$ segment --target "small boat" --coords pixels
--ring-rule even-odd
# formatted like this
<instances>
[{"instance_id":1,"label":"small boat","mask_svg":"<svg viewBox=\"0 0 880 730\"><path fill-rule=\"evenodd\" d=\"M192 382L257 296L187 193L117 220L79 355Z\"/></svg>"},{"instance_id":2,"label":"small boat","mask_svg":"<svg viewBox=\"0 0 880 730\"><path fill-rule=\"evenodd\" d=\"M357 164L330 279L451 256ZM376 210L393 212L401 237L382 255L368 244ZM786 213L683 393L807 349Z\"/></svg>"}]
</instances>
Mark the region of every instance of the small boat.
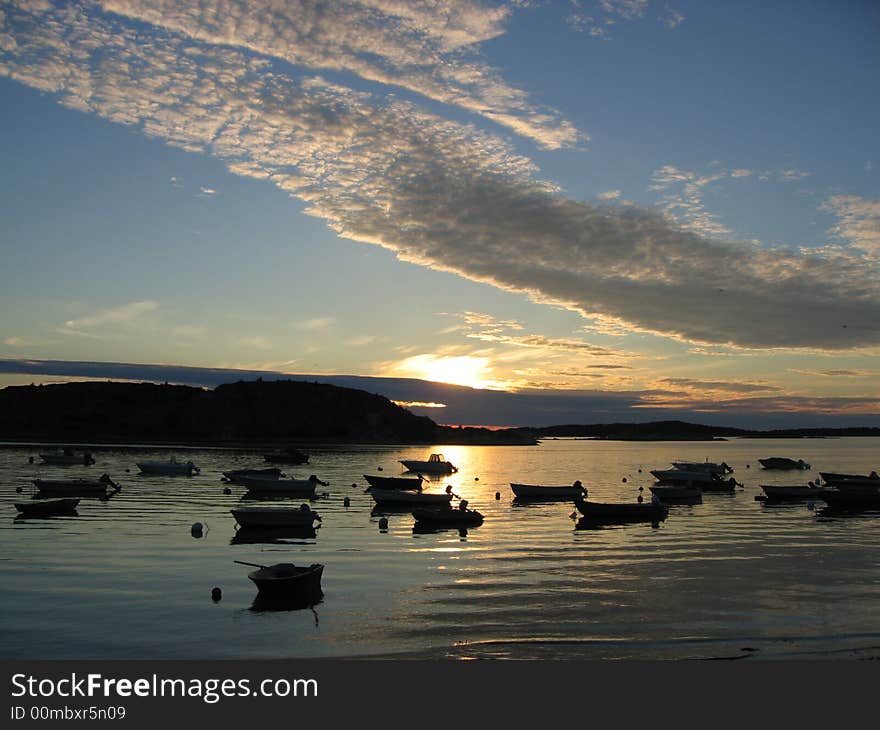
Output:
<instances>
[{"instance_id":1,"label":"small boat","mask_svg":"<svg viewBox=\"0 0 880 730\"><path fill-rule=\"evenodd\" d=\"M453 509L449 504L439 509L421 508L413 510L412 514L418 524L451 527L468 527L482 525L484 518L478 511L467 508L468 500L462 500L458 508Z\"/></svg>"},{"instance_id":2,"label":"small boat","mask_svg":"<svg viewBox=\"0 0 880 730\"><path fill-rule=\"evenodd\" d=\"M669 470L654 470L650 472L658 481L659 485L699 486L704 491L732 491L738 484L734 478L725 480L717 474L707 471L688 471L677 469Z\"/></svg>"},{"instance_id":3,"label":"small boat","mask_svg":"<svg viewBox=\"0 0 880 730\"><path fill-rule=\"evenodd\" d=\"M684 471L707 471L722 476L733 472L733 468L729 466L726 462L719 463L707 462L671 462L674 468Z\"/></svg>"},{"instance_id":4,"label":"small boat","mask_svg":"<svg viewBox=\"0 0 880 730\"><path fill-rule=\"evenodd\" d=\"M697 486L669 485L656 485L649 487L652 494L656 495L661 502L668 503L678 502L683 503L697 503L702 502L703 489Z\"/></svg>"},{"instance_id":5,"label":"small boat","mask_svg":"<svg viewBox=\"0 0 880 730\"><path fill-rule=\"evenodd\" d=\"M842 492L858 494L880 494L880 480L860 478L854 479L843 479L824 485Z\"/></svg>"},{"instance_id":6,"label":"small boat","mask_svg":"<svg viewBox=\"0 0 880 730\"><path fill-rule=\"evenodd\" d=\"M666 505L656 502L634 503L603 503L588 501L582 498L577 498L573 501L578 510L589 521L608 523L647 522L658 522L666 519L669 509Z\"/></svg>"},{"instance_id":7,"label":"small boat","mask_svg":"<svg viewBox=\"0 0 880 730\"><path fill-rule=\"evenodd\" d=\"M240 477L236 483L245 486L250 494L255 495L266 494L280 496L286 494L307 497L315 497L317 484L325 486L330 484L319 479L313 474L307 479L284 479L258 476Z\"/></svg>"},{"instance_id":8,"label":"small boat","mask_svg":"<svg viewBox=\"0 0 880 730\"><path fill-rule=\"evenodd\" d=\"M234 562L259 568L248 574L248 578L255 584L261 598L266 599L289 600L295 602L302 601L305 606L319 602L323 595L321 584L324 565L316 563L309 566L297 566L291 563L282 563L269 566L262 566L241 561Z\"/></svg>"},{"instance_id":9,"label":"small boat","mask_svg":"<svg viewBox=\"0 0 880 730\"><path fill-rule=\"evenodd\" d=\"M452 463L445 460L443 454L432 453L427 461L413 460L400 460L400 462L408 471L417 473L440 474L449 474L459 471Z\"/></svg>"},{"instance_id":10,"label":"small boat","mask_svg":"<svg viewBox=\"0 0 880 730\"><path fill-rule=\"evenodd\" d=\"M39 456L44 463L54 465L91 465L95 463L94 457L88 452L77 453L68 447L52 452L40 453Z\"/></svg>"},{"instance_id":11,"label":"small boat","mask_svg":"<svg viewBox=\"0 0 880 730\"><path fill-rule=\"evenodd\" d=\"M84 496L105 495L109 491L115 493L121 490L120 485L114 482L107 473L98 478L62 478L36 479L32 480L40 494L53 495L73 495Z\"/></svg>"},{"instance_id":12,"label":"small boat","mask_svg":"<svg viewBox=\"0 0 880 730\"><path fill-rule=\"evenodd\" d=\"M510 486L516 498L522 500L570 500L577 496L581 495L586 496L586 491L579 480L570 485L558 486L530 485L515 483L510 483Z\"/></svg>"},{"instance_id":13,"label":"small boat","mask_svg":"<svg viewBox=\"0 0 880 730\"><path fill-rule=\"evenodd\" d=\"M800 459L796 461L792 459L783 457L771 457L758 460L765 469L786 470L792 470L794 469L807 470L811 469L811 465Z\"/></svg>"},{"instance_id":14,"label":"small boat","mask_svg":"<svg viewBox=\"0 0 880 730\"><path fill-rule=\"evenodd\" d=\"M29 502L17 503L14 505L20 514L19 517L45 517L69 515L76 515L76 508L80 500L71 498L66 499L44 500L34 500Z\"/></svg>"},{"instance_id":15,"label":"small boat","mask_svg":"<svg viewBox=\"0 0 880 730\"><path fill-rule=\"evenodd\" d=\"M407 504L422 505L431 504L435 505L448 504L451 500L452 496L450 492L440 493L430 493L406 490L394 489L382 489L370 488L369 493L377 504Z\"/></svg>"},{"instance_id":16,"label":"small boat","mask_svg":"<svg viewBox=\"0 0 880 730\"><path fill-rule=\"evenodd\" d=\"M242 528L312 526L315 521L321 521L320 515L304 503L299 509L287 507L239 507L230 511L238 523Z\"/></svg>"},{"instance_id":17,"label":"small boat","mask_svg":"<svg viewBox=\"0 0 880 730\"><path fill-rule=\"evenodd\" d=\"M243 469L226 471L222 472L225 482L230 483L238 483L239 478L245 478L254 477L258 478L279 479L286 477L283 471L276 467L261 469Z\"/></svg>"},{"instance_id":18,"label":"small boat","mask_svg":"<svg viewBox=\"0 0 880 730\"><path fill-rule=\"evenodd\" d=\"M790 501L803 500L822 499L823 489L816 486L812 481L805 485L760 485L765 494L767 500L772 501Z\"/></svg>"},{"instance_id":19,"label":"small boat","mask_svg":"<svg viewBox=\"0 0 880 730\"><path fill-rule=\"evenodd\" d=\"M294 448L289 448L283 450L270 453L264 455L264 460L269 463L298 464L308 463L310 456L306 453Z\"/></svg>"},{"instance_id":20,"label":"small boat","mask_svg":"<svg viewBox=\"0 0 880 730\"><path fill-rule=\"evenodd\" d=\"M855 480L859 481L864 480L870 483L880 484L880 476L876 471L872 471L869 475L834 473L819 472L821 478L827 485L833 485L841 481L853 482Z\"/></svg>"},{"instance_id":21,"label":"small boat","mask_svg":"<svg viewBox=\"0 0 880 730\"><path fill-rule=\"evenodd\" d=\"M369 483L371 488L386 489L395 489L415 491L421 491L423 479L420 475L414 478L402 477L389 477L368 475L364 474L365 480Z\"/></svg>"},{"instance_id":22,"label":"small boat","mask_svg":"<svg viewBox=\"0 0 880 730\"><path fill-rule=\"evenodd\" d=\"M200 473L200 469L191 461L183 462L178 462L175 457L171 457L168 461L151 461L137 462L137 466L143 474L156 475L180 475L191 476Z\"/></svg>"},{"instance_id":23,"label":"small boat","mask_svg":"<svg viewBox=\"0 0 880 730\"><path fill-rule=\"evenodd\" d=\"M829 512L849 512L880 511L880 492L842 491L836 488L822 489L821 499L825 501Z\"/></svg>"}]
</instances>

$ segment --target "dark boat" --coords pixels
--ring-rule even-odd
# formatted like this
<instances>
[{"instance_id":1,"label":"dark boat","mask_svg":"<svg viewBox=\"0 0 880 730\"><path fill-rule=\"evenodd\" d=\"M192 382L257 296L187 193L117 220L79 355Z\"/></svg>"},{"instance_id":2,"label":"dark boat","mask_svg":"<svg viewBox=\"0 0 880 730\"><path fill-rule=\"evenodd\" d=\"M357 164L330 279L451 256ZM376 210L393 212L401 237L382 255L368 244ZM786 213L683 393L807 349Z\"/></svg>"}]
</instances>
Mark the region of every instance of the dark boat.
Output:
<instances>
[{"instance_id":1,"label":"dark boat","mask_svg":"<svg viewBox=\"0 0 880 730\"><path fill-rule=\"evenodd\" d=\"M98 478L84 478L80 477L72 478L34 479L33 483L37 488L40 494L48 495L83 496L104 496L121 491L121 487L106 473Z\"/></svg>"},{"instance_id":2,"label":"dark boat","mask_svg":"<svg viewBox=\"0 0 880 730\"><path fill-rule=\"evenodd\" d=\"M666 505L654 502L638 503L607 503L593 502L578 497L573 502L586 521L601 523L656 522L665 520L668 515L669 509Z\"/></svg>"},{"instance_id":3,"label":"dark boat","mask_svg":"<svg viewBox=\"0 0 880 730\"><path fill-rule=\"evenodd\" d=\"M265 600L302 602L306 605L317 603L323 596L321 581L324 565L315 563L308 566L300 566L290 563L281 563L270 566L263 566L235 561L259 569L248 574L248 578L257 586L259 597Z\"/></svg>"},{"instance_id":4,"label":"dark boat","mask_svg":"<svg viewBox=\"0 0 880 730\"><path fill-rule=\"evenodd\" d=\"M795 460L784 457L768 457L770 458L758 459L764 469L789 470L797 469L806 470L811 468L810 464L806 463L801 459Z\"/></svg>"},{"instance_id":5,"label":"dark boat","mask_svg":"<svg viewBox=\"0 0 880 730\"><path fill-rule=\"evenodd\" d=\"M823 490L812 482L807 485L776 486L778 485L760 485L766 496L766 499L770 501L789 501L822 499Z\"/></svg>"},{"instance_id":6,"label":"dark boat","mask_svg":"<svg viewBox=\"0 0 880 730\"><path fill-rule=\"evenodd\" d=\"M306 526L276 527L243 527L237 530L231 540L229 544L286 544L290 540L314 540L317 536L317 532L314 526Z\"/></svg>"},{"instance_id":7,"label":"dark boat","mask_svg":"<svg viewBox=\"0 0 880 730\"><path fill-rule=\"evenodd\" d=\"M309 455L295 448L290 448L284 450L264 455L264 460L269 463L298 464L308 463L309 459Z\"/></svg>"},{"instance_id":8,"label":"dark boat","mask_svg":"<svg viewBox=\"0 0 880 730\"><path fill-rule=\"evenodd\" d=\"M365 480L373 487L380 489L396 489L414 491L421 491L423 478L420 476L414 478L404 477L389 477L368 475L364 474Z\"/></svg>"},{"instance_id":9,"label":"dark boat","mask_svg":"<svg viewBox=\"0 0 880 730\"><path fill-rule=\"evenodd\" d=\"M450 527L470 527L482 525L484 519L483 515L475 510L467 509L467 500L462 500L458 508L453 509L449 504L442 508L421 508L413 510L412 514L418 524L424 525Z\"/></svg>"},{"instance_id":10,"label":"dark boat","mask_svg":"<svg viewBox=\"0 0 880 730\"><path fill-rule=\"evenodd\" d=\"M15 508L19 511L21 517L45 517L69 515L76 515L76 508L80 500L77 498L64 498L66 499L43 500L34 500L29 502L15 503Z\"/></svg>"}]
</instances>

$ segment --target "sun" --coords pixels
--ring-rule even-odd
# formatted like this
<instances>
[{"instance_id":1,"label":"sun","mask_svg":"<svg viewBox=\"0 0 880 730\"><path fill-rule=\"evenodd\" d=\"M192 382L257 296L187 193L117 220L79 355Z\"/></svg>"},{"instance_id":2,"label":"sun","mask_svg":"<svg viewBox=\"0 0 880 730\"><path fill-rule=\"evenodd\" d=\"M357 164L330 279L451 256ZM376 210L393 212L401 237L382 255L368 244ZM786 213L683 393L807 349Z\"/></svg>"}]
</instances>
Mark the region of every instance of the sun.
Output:
<instances>
[{"instance_id":1,"label":"sun","mask_svg":"<svg viewBox=\"0 0 880 730\"><path fill-rule=\"evenodd\" d=\"M395 368L398 373L426 380L481 389L488 388L503 388L505 384L490 378L491 370L489 358L469 355L453 356L441 356L433 354L423 354L407 358Z\"/></svg>"}]
</instances>

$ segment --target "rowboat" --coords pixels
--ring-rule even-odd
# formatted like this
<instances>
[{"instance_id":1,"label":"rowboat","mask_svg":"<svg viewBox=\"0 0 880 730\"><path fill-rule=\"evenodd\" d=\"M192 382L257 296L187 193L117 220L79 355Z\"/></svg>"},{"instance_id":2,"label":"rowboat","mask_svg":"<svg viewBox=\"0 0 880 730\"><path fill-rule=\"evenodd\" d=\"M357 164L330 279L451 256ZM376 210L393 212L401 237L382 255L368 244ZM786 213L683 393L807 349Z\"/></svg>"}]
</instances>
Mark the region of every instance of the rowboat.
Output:
<instances>
[{"instance_id":1,"label":"rowboat","mask_svg":"<svg viewBox=\"0 0 880 730\"><path fill-rule=\"evenodd\" d=\"M76 515L76 508L80 500L78 499L56 499L54 500L34 500L29 502L17 503L14 505L20 514L20 517L46 517L68 515Z\"/></svg>"},{"instance_id":2,"label":"rowboat","mask_svg":"<svg viewBox=\"0 0 880 730\"><path fill-rule=\"evenodd\" d=\"M674 468L684 471L706 471L717 474L720 476L733 472L733 468L729 466L726 462L719 463L707 462L671 462Z\"/></svg>"},{"instance_id":3,"label":"rowboat","mask_svg":"<svg viewBox=\"0 0 880 730\"><path fill-rule=\"evenodd\" d=\"M265 494L278 496L286 494L307 497L311 497L315 495L317 484L326 486L330 483L318 479L314 474L307 479L285 479L265 477L240 477L236 483L245 486L251 495L261 495Z\"/></svg>"},{"instance_id":4,"label":"rowboat","mask_svg":"<svg viewBox=\"0 0 880 730\"><path fill-rule=\"evenodd\" d=\"M400 460L400 463L405 466L408 471L418 473L441 474L447 474L459 471L452 463L445 460L443 454L432 453L427 461L413 460Z\"/></svg>"},{"instance_id":5,"label":"rowboat","mask_svg":"<svg viewBox=\"0 0 880 730\"><path fill-rule=\"evenodd\" d=\"M589 521L613 523L622 522L658 522L666 519L669 510L667 506L660 503L651 502L643 503L602 503L588 501L582 498L575 498L574 503L585 519Z\"/></svg>"},{"instance_id":6,"label":"rowboat","mask_svg":"<svg viewBox=\"0 0 880 730\"><path fill-rule=\"evenodd\" d=\"M801 459L796 461L792 459L783 457L771 457L758 460L765 469L788 470L798 469L805 470L809 470L812 466Z\"/></svg>"},{"instance_id":7,"label":"rowboat","mask_svg":"<svg viewBox=\"0 0 880 730\"><path fill-rule=\"evenodd\" d=\"M264 455L264 460L269 463L298 464L308 463L310 456L306 453L294 448L287 449L270 453Z\"/></svg>"},{"instance_id":8,"label":"rowboat","mask_svg":"<svg viewBox=\"0 0 880 730\"><path fill-rule=\"evenodd\" d=\"M811 482L806 485L760 485L768 500L774 501L816 499L821 499L824 490Z\"/></svg>"},{"instance_id":9,"label":"rowboat","mask_svg":"<svg viewBox=\"0 0 880 730\"><path fill-rule=\"evenodd\" d=\"M226 471L222 472L225 481L229 483L238 483L238 479L252 477L274 479L280 479L286 476L282 470L276 467L261 469L243 469Z\"/></svg>"},{"instance_id":10,"label":"rowboat","mask_svg":"<svg viewBox=\"0 0 880 730\"><path fill-rule=\"evenodd\" d=\"M32 480L40 494L53 495L84 496L105 495L109 490L114 493L120 491L121 487L111 479L107 473L98 478L62 478L36 479Z\"/></svg>"},{"instance_id":11,"label":"rowboat","mask_svg":"<svg viewBox=\"0 0 880 730\"><path fill-rule=\"evenodd\" d=\"M417 523L422 523L423 525L457 527L468 527L482 525L484 518L479 511L467 509L467 501L462 500L463 507L454 509L448 505L440 509L422 508L413 510L412 514Z\"/></svg>"},{"instance_id":12,"label":"rowboat","mask_svg":"<svg viewBox=\"0 0 880 730\"><path fill-rule=\"evenodd\" d=\"M420 476L414 478L402 477L389 477L368 475L364 474L365 480L369 483L371 488L408 490L413 491L421 491L423 478Z\"/></svg>"},{"instance_id":13,"label":"rowboat","mask_svg":"<svg viewBox=\"0 0 880 730\"><path fill-rule=\"evenodd\" d=\"M297 566L291 563L282 563L269 566L263 566L235 561L244 564L259 568L248 574L248 578L257 586L259 598L273 600L287 600L295 602L300 601L305 605L312 605L320 600L323 595L321 582L324 566L316 563L309 566Z\"/></svg>"},{"instance_id":14,"label":"rowboat","mask_svg":"<svg viewBox=\"0 0 880 730\"><path fill-rule=\"evenodd\" d=\"M661 502L670 503L670 502L697 503L701 502L703 492L702 488L695 486L669 485L657 485L649 487L652 494L656 495Z\"/></svg>"},{"instance_id":15,"label":"rowboat","mask_svg":"<svg viewBox=\"0 0 880 730\"><path fill-rule=\"evenodd\" d=\"M94 457L88 452L77 453L73 450L67 447L53 452L40 453L39 456L44 463L54 465L90 465L95 463Z\"/></svg>"},{"instance_id":16,"label":"rowboat","mask_svg":"<svg viewBox=\"0 0 880 730\"><path fill-rule=\"evenodd\" d=\"M369 493L377 504L396 504L435 505L448 504L451 500L451 493L429 493L406 490L392 489L382 489L370 488Z\"/></svg>"},{"instance_id":17,"label":"rowboat","mask_svg":"<svg viewBox=\"0 0 880 730\"><path fill-rule=\"evenodd\" d=\"M522 500L570 500L577 496L586 494L586 491L579 480L570 485L558 486L530 485L514 483L509 484L516 498Z\"/></svg>"},{"instance_id":18,"label":"rowboat","mask_svg":"<svg viewBox=\"0 0 880 730\"><path fill-rule=\"evenodd\" d=\"M239 507L230 511L239 525L248 528L292 526L312 526L315 521L320 521L320 516L307 505L303 504L299 509L286 507Z\"/></svg>"},{"instance_id":19,"label":"rowboat","mask_svg":"<svg viewBox=\"0 0 880 730\"><path fill-rule=\"evenodd\" d=\"M138 469L144 474L173 476L180 475L191 476L200 473L200 469L191 461L183 462L179 462L173 457L167 461L151 461L137 462Z\"/></svg>"}]
</instances>

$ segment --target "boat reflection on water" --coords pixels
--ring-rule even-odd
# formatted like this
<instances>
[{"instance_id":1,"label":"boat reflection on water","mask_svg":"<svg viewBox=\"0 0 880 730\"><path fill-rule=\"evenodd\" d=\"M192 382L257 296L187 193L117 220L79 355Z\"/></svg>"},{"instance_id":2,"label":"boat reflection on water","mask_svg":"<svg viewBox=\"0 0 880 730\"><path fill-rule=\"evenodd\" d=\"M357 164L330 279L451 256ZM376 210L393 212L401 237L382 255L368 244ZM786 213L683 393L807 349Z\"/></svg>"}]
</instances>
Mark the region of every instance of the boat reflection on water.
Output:
<instances>
[{"instance_id":1,"label":"boat reflection on water","mask_svg":"<svg viewBox=\"0 0 880 730\"><path fill-rule=\"evenodd\" d=\"M290 544L290 541L307 541L317 539L317 529L312 526L281 526L277 527L240 527L229 542L233 545L242 544Z\"/></svg>"},{"instance_id":2,"label":"boat reflection on water","mask_svg":"<svg viewBox=\"0 0 880 730\"><path fill-rule=\"evenodd\" d=\"M265 612L277 612L294 611L306 609L311 609L315 616L315 625L318 625L318 616L314 609L323 602L323 594L317 598L309 596L300 595L284 596L271 596L258 593L252 603L249 610L256 613Z\"/></svg>"},{"instance_id":3,"label":"boat reflection on water","mask_svg":"<svg viewBox=\"0 0 880 730\"><path fill-rule=\"evenodd\" d=\"M300 566L290 563L280 563L269 567L241 561L234 561L241 564L260 568L248 574L248 578L257 586L258 592L251 607L254 611L286 611L313 607L323 600L321 581L324 565L316 563L306 566Z\"/></svg>"},{"instance_id":4,"label":"boat reflection on water","mask_svg":"<svg viewBox=\"0 0 880 730\"><path fill-rule=\"evenodd\" d=\"M609 527L609 528L650 524L652 529L658 529L660 525L660 521L635 520L631 519L607 517L590 517L582 516L577 521L575 525L575 530L597 530Z\"/></svg>"},{"instance_id":5,"label":"boat reflection on water","mask_svg":"<svg viewBox=\"0 0 880 730\"><path fill-rule=\"evenodd\" d=\"M468 535L468 528L449 525L425 523L418 521L413 524L412 535L423 535L436 534L453 531L457 532L462 539L466 539Z\"/></svg>"}]
</instances>

